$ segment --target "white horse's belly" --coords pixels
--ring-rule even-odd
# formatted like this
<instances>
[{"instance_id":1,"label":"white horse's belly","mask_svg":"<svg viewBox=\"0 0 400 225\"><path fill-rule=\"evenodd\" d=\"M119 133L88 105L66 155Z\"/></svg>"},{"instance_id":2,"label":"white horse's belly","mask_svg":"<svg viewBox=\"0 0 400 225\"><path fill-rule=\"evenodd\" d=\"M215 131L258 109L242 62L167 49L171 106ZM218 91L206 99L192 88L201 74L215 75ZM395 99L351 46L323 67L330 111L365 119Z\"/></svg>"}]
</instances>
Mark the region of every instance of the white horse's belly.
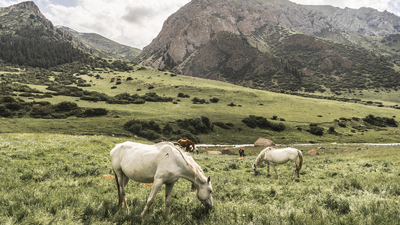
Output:
<instances>
[{"instance_id":1,"label":"white horse's belly","mask_svg":"<svg viewBox=\"0 0 400 225\"><path fill-rule=\"evenodd\" d=\"M132 149L128 152L126 152L124 157L121 163L121 168L124 174L130 179L134 180L138 182L147 183L151 183L154 181L154 177L157 169L157 163L155 163L155 152L142 152Z\"/></svg>"},{"instance_id":2,"label":"white horse's belly","mask_svg":"<svg viewBox=\"0 0 400 225\"><path fill-rule=\"evenodd\" d=\"M284 159L277 157L279 158L273 158L271 161L276 164L284 164L288 162L290 160L286 158Z\"/></svg>"}]
</instances>

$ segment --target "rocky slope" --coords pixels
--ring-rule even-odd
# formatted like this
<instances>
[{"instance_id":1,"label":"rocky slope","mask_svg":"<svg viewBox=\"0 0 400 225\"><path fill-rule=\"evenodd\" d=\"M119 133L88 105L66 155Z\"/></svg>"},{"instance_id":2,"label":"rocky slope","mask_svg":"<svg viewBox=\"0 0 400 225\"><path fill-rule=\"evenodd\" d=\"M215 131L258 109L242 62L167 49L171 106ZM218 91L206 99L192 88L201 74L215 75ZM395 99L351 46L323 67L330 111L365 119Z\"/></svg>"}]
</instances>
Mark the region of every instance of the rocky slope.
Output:
<instances>
[{"instance_id":1,"label":"rocky slope","mask_svg":"<svg viewBox=\"0 0 400 225\"><path fill-rule=\"evenodd\" d=\"M23 2L7 7L0 7L0 16L3 16L2 17L6 14L21 13L21 9L32 14L31 15L32 19L36 19L41 21L40 22L45 24L46 26L53 27L53 26L52 22L45 17L40 11L36 4L32 1L25 1L27 2ZM13 20L15 21L7 21L7 25L10 27L18 28L18 24L22 24L17 20Z\"/></svg>"},{"instance_id":2,"label":"rocky slope","mask_svg":"<svg viewBox=\"0 0 400 225\"><path fill-rule=\"evenodd\" d=\"M98 34L92 33L81 33L74 30L70 28L62 26L56 27L64 32L71 34L74 38L79 40L85 44L89 48L91 53L97 56L105 58L112 58L128 60L132 61L136 56L138 56L141 51L140 49L134 48L129 46L123 45L104 37Z\"/></svg>"},{"instance_id":3,"label":"rocky slope","mask_svg":"<svg viewBox=\"0 0 400 225\"><path fill-rule=\"evenodd\" d=\"M293 82L290 86L299 88L316 83L321 86L332 86L333 80L342 81L349 77L356 77L351 70L378 65L380 58L368 51L363 52L358 48L368 46L376 52L383 52L393 57L397 57L398 46L393 47L395 42L391 38L389 43L383 43L379 35L393 35L393 39L398 40L400 29L400 18L388 12L379 12L371 8L351 9L342 9L329 6L305 6L296 4L286 0L232 0L228 1L208 0L194 0L184 6L166 20L160 33L142 52L137 58L137 62L154 67L173 70L187 75L241 82L251 85L255 84L261 86L279 86L284 89L288 88L288 83ZM365 82L360 86L367 85L373 78L365 78ZM396 72L392 71L391 77L397 77ZM367 65L362 64L374 60ZM360 56L364 62L360 61Z\"/></svg>"}]
</instances>

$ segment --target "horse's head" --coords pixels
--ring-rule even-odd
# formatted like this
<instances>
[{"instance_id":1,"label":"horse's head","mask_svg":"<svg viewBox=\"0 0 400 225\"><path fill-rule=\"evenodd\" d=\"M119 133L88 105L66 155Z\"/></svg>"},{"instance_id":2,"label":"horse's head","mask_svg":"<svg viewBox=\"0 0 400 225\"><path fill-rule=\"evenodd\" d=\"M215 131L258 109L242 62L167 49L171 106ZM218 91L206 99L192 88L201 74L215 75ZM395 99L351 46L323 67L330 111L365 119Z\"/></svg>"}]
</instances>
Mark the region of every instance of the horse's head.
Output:
<instances>
[{"instance_id":1,"label":"horse's head","mask_svg":"<svg viewBox=\"0 0 400 225\"><path fill-rule=\"evenodd\" d=\"M198 198L202 203L205 207L211 208L213 207L212 192L212 187L210 179L210 175L207 179L208 180L204 183L198 183L197 192L197 196Z\"/></svg>"},{"instance_id":2,"label":"horse's head","mask_svg":"<svg viewBox=\"0 0 400 225\"><path fill-rule=\"evenodd\" d=\"M254 173L254 175L257 176L260 170L260 169L254 162L252 166Z\"/></svg>"}]
</instances>

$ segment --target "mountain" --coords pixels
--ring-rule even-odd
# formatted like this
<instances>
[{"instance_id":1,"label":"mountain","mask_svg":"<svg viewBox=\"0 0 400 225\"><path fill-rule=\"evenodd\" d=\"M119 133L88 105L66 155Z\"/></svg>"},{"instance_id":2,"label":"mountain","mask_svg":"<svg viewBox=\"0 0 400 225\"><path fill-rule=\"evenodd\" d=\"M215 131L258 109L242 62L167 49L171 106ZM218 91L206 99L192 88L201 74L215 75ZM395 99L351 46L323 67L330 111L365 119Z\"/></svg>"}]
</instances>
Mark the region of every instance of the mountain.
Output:
<instances>
[{"instance_id":1,"label":"mountain","mask_svg":"<svg viewBox=\"0 0 400 225\"><path fill-rule=\"evenodd\" d=\"M0 7L0 18L1 30L3 30L7 27L9 29L13 30L17 30L23 28L24 24L28 23L32 25L37 22L40 22L47 26L52 28L53 26L52 22L47 19L40 11L36 4L32 1L27 1L7 7ZM19 18L15 19L15 16L19 16Z\"/></svg>"},{"instance_id":2,"label":"mountain","mask_svg":"<svg viewBox=\"0 0 400 225\"><path fill-rule=\"evenodd\" d=\"M43 68L49 68L61 65L75 63L69 67L74 67L73 71L77 71L81 70L83 65L89 65L93 68L100 67L120 68L124 70L128 67L126 62L117 61L110 64L104 58L110 58L132 60L141 50L119 44L96 34L80 34L68 28L57 28L42 14L36 4L31 1L16 4L8 7L0 8L0 65L5 64Z\"/></svg>"},{"instance_id":3,"label":"mountain","mask_svg":"<svg viewBox=\"0 0 400 225\"><path fill-rule=\"evenodd\" d=\"M184 6L166 20L160 33L141 53L136 59L136 62L162 69L168 69L187 75L229 81L267 90L289 90L324 91L328 89L335 91L358 88L362 89L383 87L388 88L397 88L400 84L400 74L397 70L400 34L400 18L389 12L379 12L372 8L350 9L342 9L330 6L304 6L285 0L233 0L229 1L211 0L194 0Z\"/></svg>"},{"instance_id":4,"label":"mountain","mask_svg":"<svg viewBox=\"0 0 400 225\"><path fill-rule=\"evenodd\" d=\"M68 37L65 36L60 30L56 29L53 25L40 11L34 2L29 1L6 7L0 8L0 63L4 63L22 66L26 66L42 68L48 68L68 63L77 62L91 64L95 62L92 56L73 45Z\"/></svg>"},{"instance_id":5,"label":"mountain","mask_svg":"<svg viewBox=\"0 0 400 225\"><path fill-rule=\"evenodd\" d=\"M77 39L84 43L90 50L91 53L99 57L106 58L113 58L127 60L131 61L137 56L138 56L141 51L140 49L135 48L125 45L123 45L95 33L81 33L74 30L70 28L62 26L57 26L57 28L67 32L73 35Z\"/></svg>"}]
</instances>

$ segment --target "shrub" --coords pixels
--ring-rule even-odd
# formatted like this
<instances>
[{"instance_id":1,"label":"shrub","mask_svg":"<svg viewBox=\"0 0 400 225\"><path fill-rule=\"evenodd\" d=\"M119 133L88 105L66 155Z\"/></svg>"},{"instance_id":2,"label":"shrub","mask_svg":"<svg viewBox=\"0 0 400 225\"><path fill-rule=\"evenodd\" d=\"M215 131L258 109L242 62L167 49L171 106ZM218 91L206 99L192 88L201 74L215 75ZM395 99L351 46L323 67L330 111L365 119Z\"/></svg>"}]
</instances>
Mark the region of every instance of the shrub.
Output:
<instances>
[{"instance_id":1,"label":"shrub","mask_svg":"<svg viewBox=\"0 0 400 225\"><path fill-rule=\"evenodd\" d=\"M266 118L262 117L257 117L253 115L250 115L248 118L242 119L242 122L246 124L248 126L252 128L256 128L257 127L265 129L266 128L270 127L271 124Z\"/></svg>"},{"instance_id":2,"label":"shrub","mask_svg":"<svg viewBox=\"0 0 400 225\"><path fill-rule=\"evenodd\" d=\"M285 128L284 124L280 123L271 123L270 126L272 130L277 131L281 131L285 130Z\"/></svg>"},{"instance_id":3,"label":"shrub","mask_svg":"<svg viewBox=\"0 0 400 225\"><path fill-rule=\"evenodd\" d=\"M208 134L206 133L210 133L213 129L210 120L206 117L203 116L193 119L178 120L176 121L179 127L187 130L194 134L203 133Z\"/></svg>"},{"instance_id":4,"label":"shrub","mask_svg":"<svg viewBox=\"0 0 400 225\"><path fill-rule=\"evenodd\" d=\"M191 97L187 94L182 93L178 93L177 97L185 98L189 98Z\"/></svg>"},{"instance_id":5,"label":"shrub","mask_svg":"<svg viewBox=\"0 0 400 225\"><path fill-rule=\"evenodd\" d=\"M154 140L159 138L161 136L159 135L155 132L151 130L144 130L144 131L140 133L140 136L150 140Z\"/></svg>"},{"instance_id":6,"label":"shrub","mask_svg":"<svg viewBox=\"0 0 400 225\"><path fill-rule=\"evenodd\" d=\"M193 103L194 104L202 104L206 103L205 99L201 99L197 97L195 97L191 100Z\"/></svg>"},{"instance_id":7,"label":"shrub","mask_svg":"<svg viewBox=\"0 0 400 225\"><path fill-rule=\"evenodd\" d=\"M5 117L7 117L11 115L11 111L4 105L0 105L0 116Z\"/></svg>"},{"instance_id":8,"label":"shrub","mask_svg":"<svg viewBox=\"0 0 400 225\"><path fill-rule=\"evenodd\" d=\"M14 111L19 110L23 107L23 105L19 103L13 102L11 103L6 103L5 106L9 109Z\"/></svg>"},{"instance_id":9,"label":"shrub","mask_svg":"<svg viewBox=\"0 0 400 225\"><path fill-rule=\"evenodd\" d=\"M102 108L89 108L85 110L84 115L85 116L89 117L94 116L102 116L107 115L108 111L106 109Z\"/></svg>"},{"instance_id":10,"label":"shrub","mask_svg":"<svg viewBox=\"0 0 400 225\"><path fill-rule=\"evenodd\" d=\"M389 126L393 127L397 127L398 125L394 118L380 117L376 117L371 114L362 119L362 120L372 125L378 126L381 127Z\"/></svg>"},{"instance_id":11,"label":"shrub","mask_svg":"<svg viewBox=\"0 0 400 225\"><path fill-rule=\"evenodd\" d=\"M125 123L123 127L127 130L141 137L143 137L150 140L154 140L160 138L161 129L159 125L156 122L152 121L146 122L148 121L142 120L137 120L133 119Z\"/></svg>"},{"instance_id":12,"label":"shrub","mask_svg":"<svg viewBox=\"0 0 400 225\"><path fill-rule=\"evenodd\" d=\"M64 111L69 111L74 110L78 108L78 105L76 103L72 102L63 101L65 102L61 102L55 105L55 109L57 112Z\"/></svg>"},{"instance_id":13,"label":"shrub","mask_svg":"<svg viewBox=\"0 0 400 225\"><path fill-rule=\"evenodd\" d=\"M324 128L320 127L319 127L315 124L310 124L310 129L308 131L312 134L317 135L321 135L319 136L323 135Z\"/></svg>"},{"instance_id":14,"label":"shrub","mask_svg":"<svg viewBox=\"0 0 400 225\"><path fill-rule=\"evenodd\" d=\"M173 133L174 130L173 130L172 126L168 123L167 123L162 130L163 133L169 134Z\"/></svg>"},{"instance_id":15,"label":"shrub","mask_svg":"<svg viewBox=\"0 0 400 225\"><path fill-rule=\"evenodd\" d=\"M48 115L50 115L55 112L54 111L53 107L50 105L34 105L31 110L30 115L34 117L40 117Z\"/></svg>"},{"instance_id":16,"label":"shrub","mask_svg":"<svg viewBox=\"0 0 400 225\"><path fill-rule=\"evenodd\" d=\"M219 99L215 97L212 97L214 98L209 99L211 103L218 103Z\"/></svg>"},{"instance_id":17,"label":"shrub","mask_svg":"<svg viewBox=\"0 0 400 225\"><path fill-rule=\"evenodd\" d=\"M135 99L133 103L136 104L144 104L145 102L145 100L141 98L136 98L138 99Z\"/></svg>"}]
</instances>

